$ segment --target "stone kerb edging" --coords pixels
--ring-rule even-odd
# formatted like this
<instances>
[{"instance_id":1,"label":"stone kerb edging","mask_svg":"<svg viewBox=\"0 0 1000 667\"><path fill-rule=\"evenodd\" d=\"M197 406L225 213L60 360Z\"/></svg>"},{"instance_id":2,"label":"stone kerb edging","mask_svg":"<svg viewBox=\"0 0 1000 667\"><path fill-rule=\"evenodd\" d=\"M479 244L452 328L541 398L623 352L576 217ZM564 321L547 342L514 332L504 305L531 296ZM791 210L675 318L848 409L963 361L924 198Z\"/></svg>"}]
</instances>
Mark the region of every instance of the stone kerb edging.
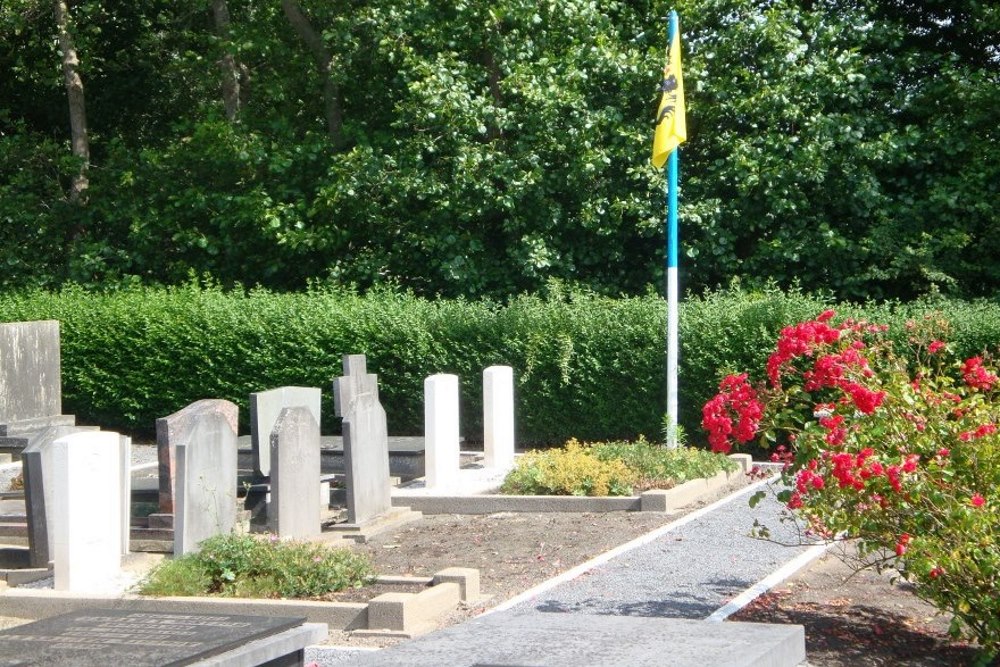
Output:
<instances>
[{"instance_id":1,"label":"stone kerb edging","mask_svg":"<svg viewBox=\"0 0 1000 667\"><path fill-rule=\"evenodd\" d=\"M438 619L461 604L481 601L478 569L452 567L441 571L430 577L378 577L375 583L411 587L424 587L417 593L394 592L382 594L365 603L350 603L303 600L196 597L144 597L131 594L117 595L70 594L50 589L18 588L0 589L0 607L5 615L36 620L73 611L97 608L148 612L182 611L190 613L305 617L310 623L326 623L330 629L383 636L413 637L433 629Z\"/></svg>"},{"instance_id":2,"label":"stone kerb edging","mask_svg":"<svg viewBox=\"0 0 1000 667\"><path fill-rule=\"evenodd\" d=\"M464 495L410 495L393 497L393 505L407 507L425 514L490 514L500 512L595 512L636 511L670 512L718 492L739 477L749 472L753 462L749 454L733 454L728 457L738 463L740 468L732 472L723 471L709 478L691 480L670 489L647 491L638 496L600 497L568 496L539 496L488 494Z\"/></svg>"}]
</instances>

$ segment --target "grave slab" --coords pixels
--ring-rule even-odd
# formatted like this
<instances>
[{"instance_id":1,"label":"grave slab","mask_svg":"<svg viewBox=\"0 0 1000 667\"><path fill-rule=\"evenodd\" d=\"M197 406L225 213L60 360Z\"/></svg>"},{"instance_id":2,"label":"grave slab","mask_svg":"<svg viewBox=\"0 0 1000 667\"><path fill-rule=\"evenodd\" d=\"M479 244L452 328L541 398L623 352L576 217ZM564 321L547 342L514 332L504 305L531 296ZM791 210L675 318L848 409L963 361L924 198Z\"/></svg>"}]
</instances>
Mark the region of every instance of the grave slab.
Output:
<instances>
[{"instance_id":1,"label":"grave slab","mask_svg":"<svg viewBox=\"0 0 1000 667\"><path fill-rule=\"evenodd\" d=\"M251 393L249 401L251 432L250 436L253 459L254 474L257 478L270 476L271 461L270 456L270 437L280 414L284 408L301 406L307 408L318 425L321 423L321 389L312 387L285 386L266 391Z\"/></svg>"},{"instance_id":2,"label":"grave slab","mask_svg":"<svg viewBox=\"0 0 1000 667\"><path fill-rule=\"evenodd\" d=\"M285 657L291 659L273 664L301 665L304 645L315 640L316 633L306 633L296 642L288 642L288 633L302 627L305 618L255 616L136 612L105 609L94 609L73 612L0 631L0 667L43 664L52 667L106 667L110 665L178 666L185 665L258 665ZM256 659L225 660L227 654L249 645L256 649ZM280 655L268 658L267 644L281 643Z\"/></svg>"}]
</instances>

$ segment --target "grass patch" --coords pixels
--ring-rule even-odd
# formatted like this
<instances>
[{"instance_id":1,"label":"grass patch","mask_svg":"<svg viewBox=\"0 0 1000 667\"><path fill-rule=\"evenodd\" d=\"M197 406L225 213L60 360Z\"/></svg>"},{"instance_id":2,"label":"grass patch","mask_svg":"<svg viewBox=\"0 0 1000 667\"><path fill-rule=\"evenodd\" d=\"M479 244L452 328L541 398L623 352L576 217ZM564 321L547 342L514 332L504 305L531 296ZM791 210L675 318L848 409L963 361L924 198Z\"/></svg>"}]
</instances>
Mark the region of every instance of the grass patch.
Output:
<instances>
[{"instance_id":1,"label":"grass patch","mask_svg":"<svg viewBox=\"0 0 1000 667\"><path fill-rule=\"evenodd\" d=\"M514 469L507 476L501 488L503 494L518 495L629 496L652 488L665 489L692 479L710 477L724 470L734 470L738 467L736 463L722 455L694 448L682 447L671 449L651 443L641 437L635 441L613 441L585 445L571 439L563 448L528 452L518 459Z\"/></svg>"},{"instance_id":2,"label":"grass patch","mask_svg":"<svg viewBox=\"0 0 1000 667\"><path fill-rule=\"evenodd\" d=\"M345 549L332 549L315 543L279 540L272 536L230 534L212 537L201 543L199 551L163 563L154 569L139 586L139 594L154 596L207 596L302 599L320 598L334 592L371 583L374 574L370 561L364 556Z\"/></svg>"}]
</instances>

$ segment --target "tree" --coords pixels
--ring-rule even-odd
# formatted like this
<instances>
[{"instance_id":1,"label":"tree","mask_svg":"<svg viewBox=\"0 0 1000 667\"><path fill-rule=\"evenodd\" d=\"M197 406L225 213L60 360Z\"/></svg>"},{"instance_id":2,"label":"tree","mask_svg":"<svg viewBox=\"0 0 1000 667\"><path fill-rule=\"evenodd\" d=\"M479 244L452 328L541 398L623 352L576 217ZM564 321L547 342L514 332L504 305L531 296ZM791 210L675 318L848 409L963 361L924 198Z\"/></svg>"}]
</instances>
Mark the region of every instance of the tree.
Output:
<instances>
[{"instance_id":1,"label":"tree","mask_svg":"<svg viewBox=\"0 0 1000 667\"><path fill-rule=\"evenodd\" d=\"M339 87L333 75L333 55L327 47L321 34L315 30L296 0L282 0L282 9L290 24L312 54L322 81L323 95L328 134L334 146L339 147L342 143L342 127L343 123Z\"/></svg>"},{"instance_id":2,"label":"tree","mask_svg":"<svg viewBox=\"0 0 1000 667\"><path fill-rule=\"evenodd\" d=\"M223 53L218 62L221 73L222 94L224 103L226 116L230 121L235 120L242 105L241 94L241 71L232 52L230 29L230 14L226 0L212 0L211 9L216 32L220 40Z\"/></svg>"},{"instance_id":3,"label":"tree","mask_svg":"<svg viewBox=\"0 0 1000 667\"><path fill-rule=\"evenodd\" d=\"M65 139L64 86L52 78L51 22L39 0L7 0L0 13L0 115L0 144L12 154L33 156L20 171L0 168L0 219L12 220L3 233L10 248L36 247L30 235L84 229L39 263L26 250L11 281L46 282L178 281L195 271L221 280L294 289L315 278L369 286L393 282L427 294L497 297L538 289L551 279L579 282L604 293L639 293L661 283L663 271L663 178L647 160L666 30L652 19L668 9L663 1L560 2L464 0L454 3L371 0L252 2L248 0L144 0L123 4L84 0L72 4L75 48L84 55L89 145L88 206L65 210L48 199L53 180L74 181L82 160L61 160L51 149ZM994 111L1000 105L999 12L987 3L902 0L679 0L690 131L682 150L681 287L697 291L739 279L752 286L772 280L851 298L907 298L936 289L958 295L992 295L999 281L1000 149Z\"/></svg>"},{"instance_id":4,"label":"tree","mask_svg":"<svg viewBox=\"0 0 1000 667\"><path fill-rule=\"evenodd\" d=\"M74 203L84 203L88 182L87 171L89 166L90 154L85 99L83 83L79 73L79 60L71 29L71 20L66 0L54 0L53 6L59 46L61 53L63 77L67 95L70 124L72 153L80 162L79 171L74 175L69 191L69 200Z\"/></svg>"}]
</instances>

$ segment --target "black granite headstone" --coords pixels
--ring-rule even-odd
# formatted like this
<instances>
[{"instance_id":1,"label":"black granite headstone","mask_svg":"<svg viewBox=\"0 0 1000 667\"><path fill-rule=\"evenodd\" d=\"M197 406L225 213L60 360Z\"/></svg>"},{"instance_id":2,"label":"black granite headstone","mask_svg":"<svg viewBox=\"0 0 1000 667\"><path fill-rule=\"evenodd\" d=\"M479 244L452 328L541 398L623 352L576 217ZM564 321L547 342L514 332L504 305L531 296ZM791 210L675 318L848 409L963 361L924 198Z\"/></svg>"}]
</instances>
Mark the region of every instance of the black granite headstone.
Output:
<instances>
[{"instance_id":1,"label":"black granite headstone","mask_svg":"<svg viewBox=\"0 0 1000 667\"><path fill-rule=\"evenodd\" d=\"M302 625L305 618L271 617L213 614L188 614L95 609L69 613L0 631L0 667L43 665L50 667L107 667L111 665L141 665L153 667L178 667L191 664Z\"/></svg>"}]
</instances>

